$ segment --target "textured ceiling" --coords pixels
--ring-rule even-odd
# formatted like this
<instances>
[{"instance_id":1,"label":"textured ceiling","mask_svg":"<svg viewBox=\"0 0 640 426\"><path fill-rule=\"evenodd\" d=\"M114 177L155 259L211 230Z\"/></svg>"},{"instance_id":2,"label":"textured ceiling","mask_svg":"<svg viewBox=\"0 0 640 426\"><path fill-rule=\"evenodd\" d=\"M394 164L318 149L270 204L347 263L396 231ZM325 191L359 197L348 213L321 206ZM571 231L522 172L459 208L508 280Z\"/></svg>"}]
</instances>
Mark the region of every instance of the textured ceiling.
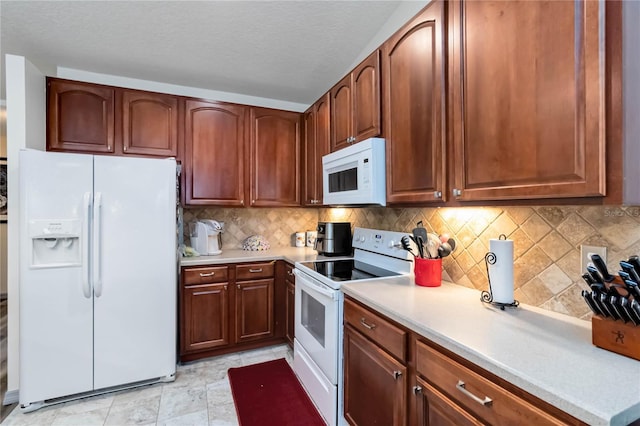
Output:
<instances>
[{"instance_id":1,"label":"textured ceiling","mask_svg":"<svg viewBox=\"0 0 640 426\"><path fill-rule=\"evenodd\" d=\"M343 76L388 19L403 2L395 1L91 1L13 1L1 0L0 5L2 62L6 53L24 56L48 75L54 75L57 66L61 67L280 100L310 105Z\"/></svg>"}]
</instances>

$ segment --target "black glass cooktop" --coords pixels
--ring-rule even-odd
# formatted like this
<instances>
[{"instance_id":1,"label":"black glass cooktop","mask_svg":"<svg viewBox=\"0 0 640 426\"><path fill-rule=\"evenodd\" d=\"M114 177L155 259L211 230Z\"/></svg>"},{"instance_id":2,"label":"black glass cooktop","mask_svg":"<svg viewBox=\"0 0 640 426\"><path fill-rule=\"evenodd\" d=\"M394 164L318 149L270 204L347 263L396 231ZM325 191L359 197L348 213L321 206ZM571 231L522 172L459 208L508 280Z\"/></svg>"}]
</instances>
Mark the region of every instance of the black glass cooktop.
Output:
<instances>
[{"instance_id":1,"label":"black glass cooktop","mask_svg":"<svg viewBox=\"0 0 640 426\"><path fill-rule=\"evenodd\" d=\"M325 261L309 262L301 262L301 265L309 268L333 281L348 281L386 277L396 276L401 274L395 272L383 269L370 264L356 261L352 259L346 259L342 260Z\"/></svg>"}]
</instances>

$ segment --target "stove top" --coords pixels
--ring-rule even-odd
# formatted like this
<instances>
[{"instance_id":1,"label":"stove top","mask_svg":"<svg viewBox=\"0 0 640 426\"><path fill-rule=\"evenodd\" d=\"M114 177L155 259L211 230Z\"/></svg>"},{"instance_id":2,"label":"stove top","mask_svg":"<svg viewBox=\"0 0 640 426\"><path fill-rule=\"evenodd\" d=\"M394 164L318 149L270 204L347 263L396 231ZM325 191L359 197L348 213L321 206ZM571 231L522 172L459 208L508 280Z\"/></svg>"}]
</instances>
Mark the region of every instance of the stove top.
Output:
<instances>
[{"instance_id":1,"label":"stove top","mask_svg":"<svg viewBox=\"0 0 640 426\"><path fill-rule=\"evenodd\" d=\"M339 282L388 277L397 276L401 274L391 271L366 263L353 259L342 259L340 260L333 260L309 262L300 262L300 265L304 266L329 279L335 282Z\"/></svg>"}]
</instances>

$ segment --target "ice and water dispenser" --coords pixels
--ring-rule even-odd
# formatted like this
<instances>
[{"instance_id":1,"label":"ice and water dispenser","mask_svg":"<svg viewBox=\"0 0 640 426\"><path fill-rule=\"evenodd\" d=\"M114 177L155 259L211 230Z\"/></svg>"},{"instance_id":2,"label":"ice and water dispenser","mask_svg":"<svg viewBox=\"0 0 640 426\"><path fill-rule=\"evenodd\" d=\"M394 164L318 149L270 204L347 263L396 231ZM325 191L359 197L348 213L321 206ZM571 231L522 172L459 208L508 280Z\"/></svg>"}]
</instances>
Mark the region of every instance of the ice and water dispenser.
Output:
<instances>
[{"instance_id":1,"label":"ice and water dispenser","mask_svg":"<svg viewBox=\"0 0 640 426\"><path fill-rule=\"evenodd\" d=\"M46 268L76 266L81 265L82 261L81 241L82 227L82 222L78 219L68 219L64 220L30 220L28 224L31 249L31 268Z\"/></svg>"}]
</instances>

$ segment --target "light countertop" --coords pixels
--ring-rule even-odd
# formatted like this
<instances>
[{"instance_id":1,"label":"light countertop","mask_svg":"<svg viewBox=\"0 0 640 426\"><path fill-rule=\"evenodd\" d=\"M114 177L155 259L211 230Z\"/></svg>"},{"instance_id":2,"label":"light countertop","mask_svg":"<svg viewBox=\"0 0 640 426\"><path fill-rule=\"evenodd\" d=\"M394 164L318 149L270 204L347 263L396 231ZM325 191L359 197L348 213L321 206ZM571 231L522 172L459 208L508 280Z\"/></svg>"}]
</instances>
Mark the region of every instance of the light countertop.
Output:
<instances>
[{"instance_id":1,"label":"light countertop","mask_svg":"<svg viewBox=\"0 0 640 426\"><path fill-rule=\"evenodd\" d=\"M233 263L257 261L265 261L282 259L292 263L300 261L310 261L318 259L327 259L323 256L319 256L313 248L309 247L285 247L273 248L263 251L247 251L240 249L226 249L223 247L221 255L211 256L185 257L181 258L180 266L197 266L212 265L226 263Z\"/></svg>"},{"instance_id":2,"label":"light countertop","mask_svg":"<svg viewBox=\"0 0 640 426\"><path fill-rule=\"evenodd\" d=\"M342 291L410 329L581 420L591 425L625 425L640 417L640 362L596 347L591 342L591 322L525 305L504 310L480 302L480 292L449 283L433 288L416 286L410 277L401 277L367 282L350 282L342 285Z\"/></svg>"}]
</instances>

